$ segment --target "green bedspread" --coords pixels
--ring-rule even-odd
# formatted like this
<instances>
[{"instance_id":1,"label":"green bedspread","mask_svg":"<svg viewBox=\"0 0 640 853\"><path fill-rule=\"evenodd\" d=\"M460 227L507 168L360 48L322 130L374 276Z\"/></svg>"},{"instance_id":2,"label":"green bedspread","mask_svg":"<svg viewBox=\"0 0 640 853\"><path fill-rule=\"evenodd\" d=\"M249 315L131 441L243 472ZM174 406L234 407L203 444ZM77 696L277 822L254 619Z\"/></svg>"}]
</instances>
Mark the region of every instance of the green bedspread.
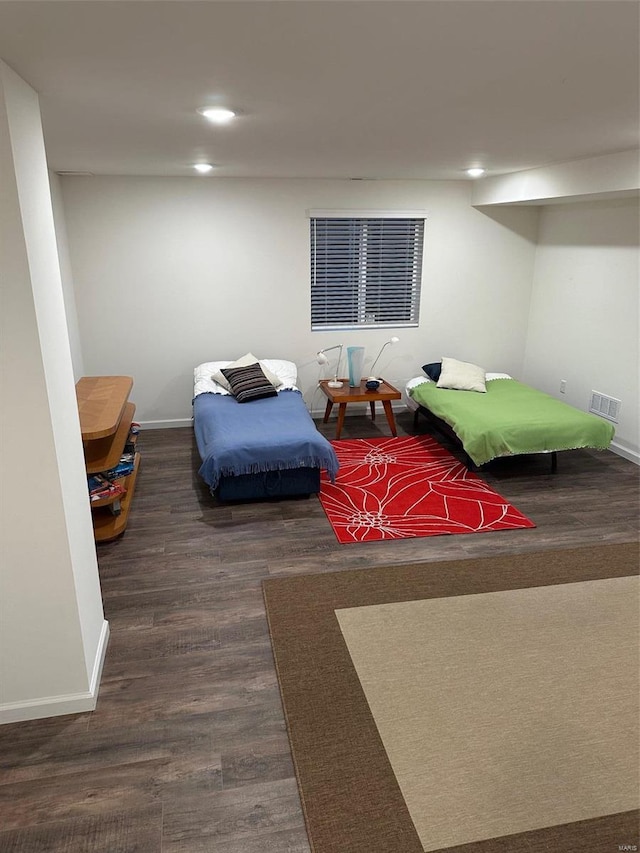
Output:
<instances>
[{"instance_id":1,"label":"green bedspread","mask_svg":"<svg viewBox=\"0 0 640 853\"><path fill-rule=\"evenodd\" d=\"M420 384L410 391L413 400L450 425L461 441L466 452L476 465L482 465L495 457L588 447L599 449L608 448L615 432L612 424L594 415L581 411L514 379L493 379L486 383L487 393L482 393L438 388L434 382Z\"/></svg>"}]
</instances>

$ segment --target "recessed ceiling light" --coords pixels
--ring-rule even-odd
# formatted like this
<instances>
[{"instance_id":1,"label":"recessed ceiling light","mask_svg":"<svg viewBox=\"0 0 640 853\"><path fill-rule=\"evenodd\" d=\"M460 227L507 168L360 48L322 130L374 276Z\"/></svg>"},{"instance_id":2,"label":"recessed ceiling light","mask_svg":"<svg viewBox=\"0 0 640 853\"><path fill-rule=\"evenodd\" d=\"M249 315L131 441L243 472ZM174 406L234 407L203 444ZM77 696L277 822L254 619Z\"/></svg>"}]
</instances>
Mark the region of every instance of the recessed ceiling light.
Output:
<instances>
[{"instance_id":1,"label":"recessed ceiling light","mask_svg":"<svg viewBox=\"0 0 640 853\"><path fill-rule=\"evenodd\" d=\"M212 171L213 165L209 163L197 163L193 164L193 168L198 172L203 174Z\"/></svg>"},{"instance_id":2,"label":"recessed ceiling light","mask_svg":"<svg viewBox=\"0 0 640 853\"><path fill-rule=\"evenodd\" d=\"M483 167L473 167L465 170L467 175L474 178L480 177L484 175L486 171Z\"/></svg>"},{"instance_id":3,"label":"recessed ceiling light","mask_svg":"<svg viewBox=\"0 0 640 853\"><path fill-rule=\"evenodd\" d=\"M197 110L198 112L210 121L217 124L225 124L231 121L237 114L233 111L225 108L217 107L208 107Z\"/></svg>"}]
</instances>

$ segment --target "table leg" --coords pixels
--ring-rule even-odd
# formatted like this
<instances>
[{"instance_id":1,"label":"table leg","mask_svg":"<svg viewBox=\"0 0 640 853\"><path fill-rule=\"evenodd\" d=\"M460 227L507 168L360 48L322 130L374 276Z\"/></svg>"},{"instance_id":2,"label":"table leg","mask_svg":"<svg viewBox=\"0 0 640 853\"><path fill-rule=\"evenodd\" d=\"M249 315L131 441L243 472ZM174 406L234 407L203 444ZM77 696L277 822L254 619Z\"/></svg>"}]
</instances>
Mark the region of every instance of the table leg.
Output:
<instances>
[{"instance_id":1,"label":"table leg","mask_svg":"<svg viewBox=\"0 0 640 853\"><path fill-rule=\"evenodd\" d=\"M346 410L346 403L339 403L339 409L337 422L336 433L336 439L339 439L341 434L342 429Z\"/></svg>"},{"instance_id":2,"label":"table leg","mask_svg":"<svg viewBox=\"0 0 640 853\"><path fill-rule=\"evenodd\" d=\"M323 422L326 423L328 422L330 414L332 410L333 404L331 400L328 400L326 406Z\"/></svg>"},{"instance_id":3,"label":"table leg","mask_svg":"<svg viewBox=\"0 0 640 853\"><path fill-rule=\"evenodd\" d=\"M397 437L397 432L396 427L391 401L387 400L383 400L383 405L384 409L391 432L394 437Z\"/></svg>"},{"instance_id":4,"label":"table leg","mask_svg":"<svg viewBox=\"0 0 640 853\"><path fill-rule=\"evenodd\" d=\"M375 420L375 401L370 401L370 405L371 415L372 420Z\"/></svg>"}]
</instances>

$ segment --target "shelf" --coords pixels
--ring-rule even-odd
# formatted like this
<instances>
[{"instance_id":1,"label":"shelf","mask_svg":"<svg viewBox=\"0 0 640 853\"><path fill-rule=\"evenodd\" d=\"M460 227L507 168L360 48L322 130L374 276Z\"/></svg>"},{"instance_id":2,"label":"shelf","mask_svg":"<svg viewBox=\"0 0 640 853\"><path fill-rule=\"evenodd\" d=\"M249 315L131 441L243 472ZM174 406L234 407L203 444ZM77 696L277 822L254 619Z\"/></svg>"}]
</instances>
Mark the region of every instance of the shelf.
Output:
<instances>
[{"instance_id":1,"label":"shelf","mask_svg":"<svg viewBox=\"0 0 640 853\"><path fill-rule=\"evenodd\" d=\"M121 494L120 492L112 494L100 499L91 501L91 506L92 510L98 508L110 506L118 501L122 501L126 492ZM124 478L119 478L118 480L114 481L119 485L124 486Z\"/></svg>"},{"instance_id":2,"label":"shelf","mask_svg":"<svg viewBox=\"0 0 640 853\"><path fill-rule=\"evenodd\" d=\"M119 461L128 438L130 428L135 412L135 403L128 402L124 405L121 415L121 419L114 433L104 438L91 441L83 441L87 474L98 473L109 470L117 465Z\"/></svg>"},{"instance_id":3,"label":"shelf","mask_svg":"<svg viewBox=\"0 0 640 853\"><path fill-rule=\"evenodd\" d=\"M123 411L133 384L133 378L126 376L100 376L98 377L82 377L76 385L76 391L82 436L83 441L91 441L101 439L111 435L117 430L123 415Z\"/></svg>"},{"instance_id":4,"label":"shelf","mask_svg":"<svg viewBox=\"0 0 640 853\"><path fill-rule=\"evenodd\" d=\"M133 472L121 480L116 481L126 487L126 493L120 496L121 506L121 513L115 516L107 506L92 508L94 535L96 542L104 542L113 540L123 533L126 527L140 462L140 454L136 452Z\"/></svg>"},{"instance_id":5,"label":"shelf","mask_svg":"<svg viewBox=\"0 0 640 853\"><path fill-rule=\"evenodd\" d=\"M129 441L136 445L137 435L129 438L131 425L135 412L135 404L127 400L133 384L132 378L127 376L82 377L76 384L76 391L87 475L96 474L109 471L117 466ZM134 468L130 474L115 481L125 489L123 494L111 495L90 503L95 542L105 542L116 538L122 534L126 527L141 457L136 450L134 457Z\"/></svg>"}]
</instances>

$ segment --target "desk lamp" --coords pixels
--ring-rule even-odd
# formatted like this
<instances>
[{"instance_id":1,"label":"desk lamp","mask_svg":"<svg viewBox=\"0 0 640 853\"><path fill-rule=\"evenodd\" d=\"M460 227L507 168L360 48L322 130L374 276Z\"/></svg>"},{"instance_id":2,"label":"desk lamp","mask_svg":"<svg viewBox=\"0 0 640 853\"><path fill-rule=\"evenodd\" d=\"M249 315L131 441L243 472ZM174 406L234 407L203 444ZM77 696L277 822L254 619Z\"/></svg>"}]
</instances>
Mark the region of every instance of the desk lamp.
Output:
<instances>
[{"instance_id":1,"label":"desk lamp","mask_svg":"<svg viewBox=\"0 0 640 853\"><path fill-rule=\"evenodd\" d=\"M387 345L394 345L399 342L399 337L393 336L392 338L384 343L374 361L370 369L371 373L367 380L367 388L370 390L375 390L381 384L382 380L377 377L373 373L374 368ZM374 387L374 383L378 384Z\"/></svg>"},{"instance_id":2,"label":"desk lamp","mask_svg":"<svg viewBox=\"0 0 640 853\"><path fill-rule=\"evenodd\" d=\"M343 346L344 345L340 344L321 350L317 353L317 362L322 365L327 364L329 360L325 354L327 352L338 348L340 351L336 365L334 378L327 383L328 387L333 388L339 388L343 386L343 382L338 379L340 364Z\"/></svg>"}]
</instances>

